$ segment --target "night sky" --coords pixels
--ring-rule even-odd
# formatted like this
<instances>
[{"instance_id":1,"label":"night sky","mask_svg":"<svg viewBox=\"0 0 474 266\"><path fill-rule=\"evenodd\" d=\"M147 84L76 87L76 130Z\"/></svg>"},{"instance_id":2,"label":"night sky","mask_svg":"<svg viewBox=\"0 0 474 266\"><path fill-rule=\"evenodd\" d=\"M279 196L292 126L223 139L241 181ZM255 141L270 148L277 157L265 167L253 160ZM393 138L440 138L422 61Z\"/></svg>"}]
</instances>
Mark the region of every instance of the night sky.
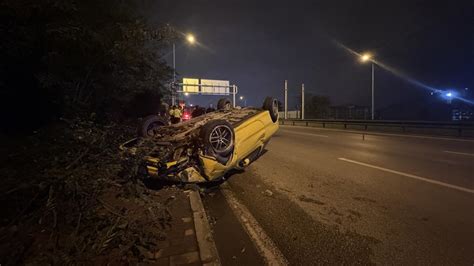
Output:
<instances>
[{"instance_id":1,"label":"night sky","mask_svg":"<svg viewBox=\"0 0 474 266\"><path fill-rule=\"evenodd\" d=\"M229 80L239 86L241 95L246 96L248 105L260 105L266 95L271 95L283 100L283 85L286 78L289 82L290 109L295 107L302 82L307 93L329 96L334 104L349 104L370 105L370 65L360 63L356 57L336 44L341 43L357 52L372 52L377 60L398 70L429 86L439 89L452 88L474 90L474 1L196 1L159 1L149 9L149 16L155 23L170 23L183 32L193 32L201 45L190 47L184 43L177 44L177 70L181 77L192 77ZM427 102L432 102L428 91L412 84L381 68L376 68L376 107L380 108L399 103L418 102L426 97ZM190 97L189 102L204 105L215 100L210 97ZM172 58L170 53L163 56L171 63Z\"/></svg>"}]
</instances>

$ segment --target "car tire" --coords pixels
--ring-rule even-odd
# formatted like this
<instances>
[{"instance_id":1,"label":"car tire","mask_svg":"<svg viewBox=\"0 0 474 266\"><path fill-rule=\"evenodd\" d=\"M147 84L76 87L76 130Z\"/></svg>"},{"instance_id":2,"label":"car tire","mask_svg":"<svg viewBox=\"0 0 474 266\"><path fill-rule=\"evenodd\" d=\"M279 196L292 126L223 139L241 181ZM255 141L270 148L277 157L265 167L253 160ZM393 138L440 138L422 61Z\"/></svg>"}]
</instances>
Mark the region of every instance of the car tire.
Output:
<instances>
[{"instance_id":1,"label":"car tire","mask_svg":"<svg viewBox=\"0 0 474 266\"><path fill-rule=\"evenodd\" d=\"M230 100L226 98L223 98L219 100L217 105L217 109L220 110L230 110L232 108L232 104Z\"/></svg>"},{"instance_id":2,"label":"car tire","mask_svg":"<svg viewBox=\"0 0 474 266\"><path fill-rule=\"evenodd\" d=\"M278 101L276 98L270 97L266 97L263 104L263 109L269 111L272 120L275 124L277 122L279 118L278 105Z\"/></svg>"},{"instance_id":3,"label":"car tire","mask_svg":"<svg viewBox=\"0 0 474 266\"><path fill-rule=\"evenodd\" d=\"M145 117L140 123L137 129L137 133L138 137L150 137L154 136L154 131L163 126L166 125L166 121L163 118L156 115L152 115Z\"/></svg>"},{"instance_id":4,"label":"car tire","mask_svg":"<svg viewBox=\"0 0 474 266\"><path fill-rule=\"evenodd\" d=\"M224 120L214 120L209 122L202 127L200 132L201 138L207 150L212 152L217 155L226 157L231 153L234 147L235 134L233 129L230 123Z\"/></svg>"}]
</instances>

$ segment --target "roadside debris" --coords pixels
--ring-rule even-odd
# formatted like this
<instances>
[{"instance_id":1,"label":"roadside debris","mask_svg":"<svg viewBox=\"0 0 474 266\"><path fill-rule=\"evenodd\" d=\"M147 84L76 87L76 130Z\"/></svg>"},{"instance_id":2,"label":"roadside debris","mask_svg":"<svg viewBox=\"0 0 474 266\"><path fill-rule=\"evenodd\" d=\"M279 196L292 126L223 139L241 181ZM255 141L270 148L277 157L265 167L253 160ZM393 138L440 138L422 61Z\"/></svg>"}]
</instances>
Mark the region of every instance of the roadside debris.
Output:
<instances>
[{"instance_id":1,"label":"roadside debris","mask_svg":"<svg viewBox=\"0 0 474 266\"><path fill-rule=\"evenodd\" d=\"M319 200L305 196L306 195L301 195L297 198L301 201L304 202L312 203L320 205L325 205L325 203Z\"/></svg>"},{"instance_id":2,"label":"roadside debris","mask_svg":"<svg viewBox=\"0 0 474 266\"><path fill-rule=\"evenodd\" d=\"M273 192L267 189L267 190L264 191L263 194L269 197L273 196Z\"/></svg>"}]
</instances>

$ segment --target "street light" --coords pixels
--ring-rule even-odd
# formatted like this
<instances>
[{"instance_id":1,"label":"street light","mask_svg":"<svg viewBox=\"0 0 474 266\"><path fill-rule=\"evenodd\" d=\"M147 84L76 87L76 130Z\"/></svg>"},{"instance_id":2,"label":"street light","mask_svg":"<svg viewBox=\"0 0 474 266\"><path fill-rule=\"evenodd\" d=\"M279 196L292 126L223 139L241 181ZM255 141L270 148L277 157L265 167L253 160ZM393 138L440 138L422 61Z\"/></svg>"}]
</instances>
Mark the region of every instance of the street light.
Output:
<instances>
[{"instance_id":1,"label":"street light","mask_svg":"<svg viewBox=\"0 0 474 266\"><path fill-rule=\"evenodd\" d=\"M447 103L450 104L452 103L452 100L456 98L456 92L454 91L446 91L444 94L445 98L447 99Z\"/></svg>"},{"instance_id":2,"label":"street light","mask_svg":"<svg viewBox=\"0 0 474 266\"><path fill-rule=\"evenodd\" d=\"M187 39L188 43L193 44L196 42L195 38L193 34L187 34L186 37L186 41Z\"/></svg>"},{"instance_id":3,"label":"street light","mask_svg":"<svg viewBox=\"0 0 474 266\"><path fill-rule=\"evenodd\" d=\"M371 60L372 57L371 54L366 53L365 55L364 53L361 57L361 61L363 62L366 62L370 60Z\"/></svg>"},{"instance_id":4,"label":"street light","mask_svg":"<svg viewBox=\"0 0 474 266\"><path fill-rule=\"evenodd\" d=\"M175 47L175 43L173 43L173 67L174 71L173 75L174 83L176 80L176 65L175 54L176 56ZM185 38L188 43L192 45L194 45L196 42L195 36L192 34L189 33L185 35Z\"/></svg>"},{"instance_id":5,"label":"street light","mask_svg":"<svg viewBox=\"0 0 474 266\"><path fill-rule=\"evenodd\" d=\"M371 88L372 95L371 104L371 119L374 120L374 80L374 62L372 58L372 55L368 53L362 54L360 58L363 63L370 61L371 63L371 71L372 75Z\"/></svg>"},{"instance_id":6,"label":"street light","mask_svg":"<svg viewBox=\"0 0 474 266\"><path fill-rule=\"evenodd\" d=\"M173 44L173 89L176 83L176 50L174 41ZM192 34L189 33L185 35L186 42L187 41L190 45L194 45L196 42L195 36ZM175 105L175 99L174 92L173 90L172 101L172 105Z\"/></svg>"},{"instance_id":7,"label":"street light","mask_svg":"<svg viewBox=\"0 0 474 266\"><path fill-rule=\"evenodd\" d=\"M244 107L246 107L246 98L244 96L240 96L239 99L242 101L244 101Z\"/></svg>"}]
</instances>

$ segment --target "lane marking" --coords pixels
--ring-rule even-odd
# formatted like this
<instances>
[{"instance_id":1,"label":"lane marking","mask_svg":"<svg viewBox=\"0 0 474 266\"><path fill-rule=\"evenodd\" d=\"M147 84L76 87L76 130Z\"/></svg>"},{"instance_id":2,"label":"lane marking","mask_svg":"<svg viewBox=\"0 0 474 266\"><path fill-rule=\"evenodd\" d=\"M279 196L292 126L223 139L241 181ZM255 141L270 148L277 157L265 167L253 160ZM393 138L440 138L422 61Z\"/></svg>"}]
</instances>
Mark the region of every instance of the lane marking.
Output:
<instances>
[{"instance_id":1,"label":"lane marking","mask_svg":"<svg viewBox=\"0 0 474 266\"><path fill-rule=\"evenodd\" d=\"M462 187L442 182L422 177L415 175L402 172L386 168L373 165L357 161L344 158L338 158L339 160L351 163L356 164L383 171L411 178L429 183L434 184L461 191L469 193L474 194L474 190L472 189Z\"/></svg>"},{"instance_id":2,"label":"lane marking","mask_svg":"<svg viewBox=\"0 0 474 266\"><path fill-rule=\"evenodd\" d=\"M470 153L459 152L453 151L443 151L446 153L456 154L458 155L473 156L474 158L474 154Z\"/></svg>"},{"instance_id":3,"label":"lane marking","mask_svg":"<svg viewBox=\"0 0 474 266\"><path fill-rule=\"evenodd\" d=\"M226 184L221 185L221 190L225 198L234 214L238 219L250 237L253 241L257 249L260 254L266 261L268 265L288 265L288 262L285 258L281 252L274 243L268 236L247 208L237 200L227 183Z\"/></svg>"},{"instance_id":4,"label":"lane marking","mask_svg":"<svg viewBox=\"0 0 474 266\"><path fill-rule=\"evenodd\" d=\"M327 135L316 134L310 133L299 132L295 132L290 130L280 130L280 131L292 134L295 134L308 136L323 137L328 138L330 137Z\"/></svg>"},{"instance_id":5,"label":"lane marking","mask_svg":"<svg viewBox=\"0 0 474 266\"><path fill-rule=\"evenodd\" d=\"M368 136L372 135L373 136L392 136L399 137L418 138L422 139L445 140L451 141L470 142L474 142L474 139L451 138L445 137L426 136L420 135L401 134L387 133L372 131L365 131L359 130L361 131L353 130L344 130L338 129L324 128L308 126L308 127L304 126L300 126L294 125L296 126L288 125L279 125L280 127L295 128L302 128L318 130L332 131L348 133L355 134L364 134Z\"/></svg>"}]
</instances>

